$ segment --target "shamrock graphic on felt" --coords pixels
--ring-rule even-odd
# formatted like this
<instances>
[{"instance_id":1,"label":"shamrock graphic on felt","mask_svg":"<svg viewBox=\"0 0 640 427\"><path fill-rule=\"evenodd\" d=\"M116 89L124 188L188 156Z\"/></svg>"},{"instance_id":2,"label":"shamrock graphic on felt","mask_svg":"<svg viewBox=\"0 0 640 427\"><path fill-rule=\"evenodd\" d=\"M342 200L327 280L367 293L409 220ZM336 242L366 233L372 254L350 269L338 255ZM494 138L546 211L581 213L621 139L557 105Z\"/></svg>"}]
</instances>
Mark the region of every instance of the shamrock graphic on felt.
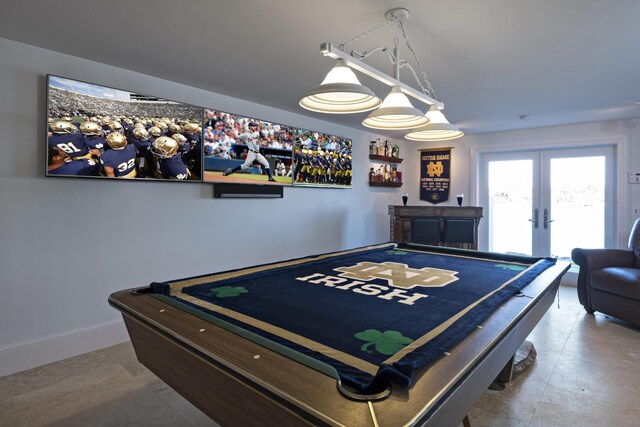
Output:
<instances>
[{"instance_id":1,"label":"shamrock graphic on felt","mask_svg":"<svg viewBox=\"0 0 640 427\"><path fill-rule=\"evenodd\" d=\"M230 297L235 297L248 292L245 287L239 287L224 286L212 289L207 295L213 297L225 298Z\"/></svg>"},{"instance_id":2,"label":"shamrock graphic on felt","mask_svg":"<svg viewBox=\"0 0 640 427\"><path fill-rule=\"evenodd\" d=\"M495 264L495 266L501 268L505 270L522 271L526 269L526 267L524 266L509 264Z\"/></svg>"},{"instance_id":3,"label":"shamrock graphic on felt","mask_svg":"<svg viewBox=\"0 0 640 427\"><path fill-rule=\"evenodd\" d=\"M407 253L407 252L400 250L390 250L386 253L393 255L406 255Z\"/></svg>"},{"instance_id":4,"label":"shamrock graphic on felt","mask_svg":"<svg viewBox=\"0 0 640 427\"><path fill-rule=\"evenodd\" d=\"M381 332L375 329L368 329L353 335L360 340L367 341L367 344L362 345L361 350L371 353L373 352L368 348L375 344L375 350L380 353L386 355L392 355L403 349L407 345L414 341L410 338L403 336L400 332L391 330Z\"/></svg>"}]
</instances>

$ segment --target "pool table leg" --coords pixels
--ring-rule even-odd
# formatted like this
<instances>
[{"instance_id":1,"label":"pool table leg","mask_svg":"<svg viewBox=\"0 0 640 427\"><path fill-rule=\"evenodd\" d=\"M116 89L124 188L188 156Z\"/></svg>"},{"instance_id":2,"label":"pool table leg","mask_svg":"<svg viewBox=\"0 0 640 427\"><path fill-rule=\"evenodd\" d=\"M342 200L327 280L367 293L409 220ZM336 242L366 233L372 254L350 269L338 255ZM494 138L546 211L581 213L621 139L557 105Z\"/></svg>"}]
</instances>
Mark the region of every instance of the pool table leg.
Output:
<instances>
[{"instance_id":1,"label":"pool table leg","mask_svg":"<svg viewBox=\"0 0 640 427\"><path fill-rule=\"evenodd\" d=\"M515 361L515 355L513 355L509 360L505 366L495 379L503 383L507 383L511 382L513 374L513 372Z\"/></svg>"}]
</instances>

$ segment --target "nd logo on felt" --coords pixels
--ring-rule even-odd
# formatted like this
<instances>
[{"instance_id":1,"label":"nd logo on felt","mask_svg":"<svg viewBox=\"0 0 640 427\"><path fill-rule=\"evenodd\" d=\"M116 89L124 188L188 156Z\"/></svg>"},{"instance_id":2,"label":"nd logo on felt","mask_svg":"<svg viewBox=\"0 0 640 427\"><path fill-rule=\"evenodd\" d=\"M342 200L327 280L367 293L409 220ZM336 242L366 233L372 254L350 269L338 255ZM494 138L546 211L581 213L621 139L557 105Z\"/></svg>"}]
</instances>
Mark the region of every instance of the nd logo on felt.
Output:
<instances>
[{"instance_id":1,"label":"nd logo on felt","mask_svg":"<svg viewBox=\"0 0 640 427\"><path fill-rule=\"evenodd\" d=\"M392 286L406 289L410 289L416 286L431 287L442 287L458 280L455 275L459 272L428 267L420 269L410 268L407 264L392 262L377 263L369 262L361 262L351 267L339 267L334 270L342 272L339 276L358 280L369 281L377 278L385 280Z\"/></svg>"}]
</instances>

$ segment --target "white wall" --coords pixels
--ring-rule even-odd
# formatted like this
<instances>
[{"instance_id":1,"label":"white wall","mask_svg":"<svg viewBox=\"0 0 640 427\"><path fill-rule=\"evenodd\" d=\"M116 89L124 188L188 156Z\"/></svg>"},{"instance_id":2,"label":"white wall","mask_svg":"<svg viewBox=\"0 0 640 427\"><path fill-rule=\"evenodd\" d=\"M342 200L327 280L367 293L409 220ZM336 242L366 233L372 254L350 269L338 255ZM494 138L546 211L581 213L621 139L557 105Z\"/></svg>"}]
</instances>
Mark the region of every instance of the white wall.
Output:
<instances>
[{"instance_id":1,"label":"white wall","mask_svg":"<svg viewBox=\"0 0 640 427\"><path fill-rule=\"evenodd\" d=\"M369 142L375 135L125 70L7 40L0 39L0 266L0 376L120 342L127 338L118 312L107 304L108 295L115 291L161 281L388 241L390 235L387 205L399 203L401 189L370 188L367 183ZM212 185L163 182L122 182L75 179L45 178L46 77L48 73L232 112L353 138L353 190L284 188L284 199L256 200L212 199Z\"/></svg>"}]
</instances>

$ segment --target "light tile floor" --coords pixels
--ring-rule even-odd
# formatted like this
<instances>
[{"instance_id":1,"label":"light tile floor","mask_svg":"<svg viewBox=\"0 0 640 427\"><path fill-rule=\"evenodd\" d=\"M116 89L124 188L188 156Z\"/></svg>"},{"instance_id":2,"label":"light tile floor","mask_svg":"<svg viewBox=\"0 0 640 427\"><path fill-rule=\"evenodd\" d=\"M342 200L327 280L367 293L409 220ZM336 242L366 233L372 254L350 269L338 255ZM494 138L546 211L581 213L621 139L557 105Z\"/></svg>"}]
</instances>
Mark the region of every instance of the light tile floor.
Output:
<instances>
[{"instance_id":1,"label":"light tile floor","mask_svg":"<svg viewBox=\"0 0 640 427\"><path fill-rule=\"evenodd\" d=\"M487 391L468 415L473 427L492 426L640 426L640 407L637 403L640 386L640 330L615 319L598 313L594 316L586 314L578 302L575 288L562 286L559 295L559 306L555 303L529 337L538 352L536 360L528 370L518 376L502 391ZM201 412L167 386L137 362L129 342L16 374L0 378L0 426L208 426L217 426Z\"/></svg>"}]
</instances>

